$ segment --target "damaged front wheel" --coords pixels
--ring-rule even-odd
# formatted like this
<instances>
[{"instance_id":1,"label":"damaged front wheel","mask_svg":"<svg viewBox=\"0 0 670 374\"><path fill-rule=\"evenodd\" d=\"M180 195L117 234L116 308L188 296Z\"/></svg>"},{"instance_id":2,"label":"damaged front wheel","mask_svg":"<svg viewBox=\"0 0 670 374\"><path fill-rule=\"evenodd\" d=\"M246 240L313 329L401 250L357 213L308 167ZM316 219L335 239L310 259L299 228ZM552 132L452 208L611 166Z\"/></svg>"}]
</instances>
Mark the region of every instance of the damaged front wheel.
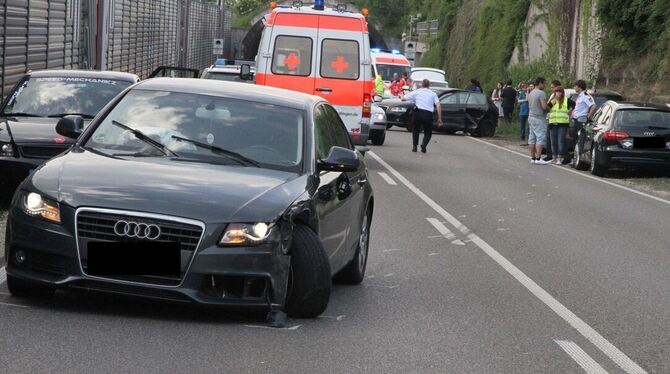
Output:
<instances>
[{"instance_id":1,"label":"damaged front wheel","mask_svg":"<svg viewBox=\"0 0 670 374\"><path fill-rule=\"evenodd\" d=\"M304 225L296 225L291 250L291 271L289 275L288 294L285 310L290 317L299 318L314 318L324 312L329 302L332 281L329 261L319 238L314 232Z\"/></svg>"}]
</instances>

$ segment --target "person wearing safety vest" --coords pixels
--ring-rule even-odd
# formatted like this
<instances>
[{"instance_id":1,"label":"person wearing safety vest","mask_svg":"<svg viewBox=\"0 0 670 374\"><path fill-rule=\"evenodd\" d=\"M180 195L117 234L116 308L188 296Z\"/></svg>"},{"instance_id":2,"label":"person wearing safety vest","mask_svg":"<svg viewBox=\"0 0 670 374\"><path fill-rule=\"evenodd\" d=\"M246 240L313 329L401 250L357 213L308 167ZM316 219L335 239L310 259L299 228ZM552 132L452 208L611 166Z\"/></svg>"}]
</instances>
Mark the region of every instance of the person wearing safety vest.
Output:
<instances>
[{"instance_id":1,"label":"person wearing safety vest","mask_svg":"<svg viewBox=\"0 0 670 374\"><path fill-rule=\"evenodd\" d=\"M549 134L552 148L551 151L553 158L552 162L556 164L565 164L567 153L565 137L570 123L569 113L571 101L566 97L564 89L559 86L554 89L553 95L548 104L550 108L549 119Z\"/></svg>"},{"instance_id":2,"label":"person wearing safety vest","mask_svg":"<svg viewBox=\"0 0 670 374\"><path fill-rule=\"evenodd\" d=\"M381 74L377 74L374 81L376 95L379 96L383 97L384 95L385 88L386 88L382 77Z\"/></svg>"}]
</instances>

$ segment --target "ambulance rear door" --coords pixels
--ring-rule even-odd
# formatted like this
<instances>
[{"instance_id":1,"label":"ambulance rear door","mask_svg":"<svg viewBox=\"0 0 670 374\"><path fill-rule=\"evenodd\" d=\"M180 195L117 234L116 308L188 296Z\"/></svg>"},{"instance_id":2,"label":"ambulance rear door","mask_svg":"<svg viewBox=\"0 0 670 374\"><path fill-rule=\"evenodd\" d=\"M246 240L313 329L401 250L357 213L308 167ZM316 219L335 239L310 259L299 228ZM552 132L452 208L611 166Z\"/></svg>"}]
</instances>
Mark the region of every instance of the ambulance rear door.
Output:
<instances>
[{"instance_id":1,"label":"ambulance rear door","mask_svg":"<svg viewBox=\"0 0 670 374\"><path fill-rule=\"evenodd\" d=\"M317 67L314 94L322 97L330 102L334 106L348 130L353 136L360 135L366 87L371 85L370 68L363 62L367 55L366 50L369 46L365 39L368 35L365 29L364 21L358 18L321 15L319 19ZM370 84L365 83L370 80Z\"/></svg>"},{"instance_id":2,"label":"ambulance rear door","mask_svg":"<svg viewBox=\"0 0 670 374\"><path fill-rule=\"evenodd\" d=\"M279 12L271 20L272 24L267 26L272 27L271 39L269 44L259 58L264 59L265 63L259 65L264 65L265 71L256 73L264 75L257 78L257 83L269 86L287 89L310 94L314 93L315 67L318 31L318 15L289 13Z\"/></svg>"}]
</instances>

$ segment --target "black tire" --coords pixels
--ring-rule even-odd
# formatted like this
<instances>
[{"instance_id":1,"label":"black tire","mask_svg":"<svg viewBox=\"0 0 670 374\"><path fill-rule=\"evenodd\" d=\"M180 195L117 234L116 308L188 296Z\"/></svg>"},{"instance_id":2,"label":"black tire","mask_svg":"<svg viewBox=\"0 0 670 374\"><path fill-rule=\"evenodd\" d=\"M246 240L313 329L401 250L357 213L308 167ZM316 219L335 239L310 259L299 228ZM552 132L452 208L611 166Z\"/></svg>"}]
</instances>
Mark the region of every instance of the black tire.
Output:
<instances>
[{"instance_id":1,"label":"black tire","mask_svg":"<svg viewBox=\"0 0 670 374\"><path fill-rule=\"evenodd\" d=\"M7 274L7 287L12 296L22 298L45 299L49 299L53 297L55 292L55 288L47 285L43 285L23 280Z\"/></svg>"},{"instance_id":2,"label":"black tire","mask_svg":"<svg viewBox=\"0 0 670 374\"><path fill-rule=\"evenodd\" d=\"M580 170L588 170L589 168L589 164L583 160L582 154L580 148L579 150L579 145L578 142L575 146L574 153L572 161L572 165L575 169Z\"/></svg>"},{"instance_id":3,"label":"black tire","mask_svg":"<svg viewBox=\"0 0 670 374\"><path fill-rule=\"evenodd\" d=\"M446 130L442 131L443 133L448 135L452 135L456 133L456 131L452 130Z\"/></svg>"},{"instance_id":4,"label":"black tire","mask_svg":"<svg viewBox=\"0 0 670 374\"><path fill-rule=\"evenodd\" d=\"M371 216L369 210L364 216L361 223L362 229L362 233L354 256L350 263L336 275L335 280L339 283L353 285L358 285L364 280L366 270L369 246L369 239L371 223Z\"/></svg>"},{"instance_id":5,"label":"black tire","mask_svg":"<svg viewBox=\"0 0 670 374\"><path fill-rule=\"evenodd\" d=\"M384 130L371 130L370 133L370 139L373 145L375 145L380 146L384 144L385 140L386 131Z\"/></svg>"},{"instance_id":6,"label":"black tire","mask_svg":"<svg viewBox=\"0 0 670 374\"><path fill-rule=\"evenodd\" d=\"M596 147L594 146L592 150L591 164L590 167L591 174L601 177L605 177L607 173L607 169L598 162L598 156L599 154Z\"/></svg>"},{"instance_id":7,"label":"black tire","mask_svg":"<svg viewBox=\"0 0 670 374\"><path fill-rule=\"evenodd\" d=\"M289 276L289 287L285 310L288 316L296 318L314 318L320 315L327 307L331 293L332 277L329 260L317 235L310 229L303 225L296 225L293 235L293 240L291 248L291 272Z\"/></svg>"}]
</instances>

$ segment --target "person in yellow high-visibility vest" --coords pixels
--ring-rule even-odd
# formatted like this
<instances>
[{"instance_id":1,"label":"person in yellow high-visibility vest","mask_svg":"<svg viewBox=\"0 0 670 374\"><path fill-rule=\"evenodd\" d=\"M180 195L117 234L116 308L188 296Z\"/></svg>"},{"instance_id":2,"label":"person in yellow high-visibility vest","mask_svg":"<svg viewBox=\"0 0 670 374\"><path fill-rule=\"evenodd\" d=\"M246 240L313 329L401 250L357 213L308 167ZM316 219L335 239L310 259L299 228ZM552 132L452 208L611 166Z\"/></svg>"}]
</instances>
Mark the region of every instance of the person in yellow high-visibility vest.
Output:
<instances>
[{"instance_id":1,"label":"person in yellow high-visibility vest","mask_svg":"<svg viewBox=\"0 0 670 374\"><path fill-rule=\"evenodd\" d=\"M554 89L554 94L548 104L550 109L549 118L549 133L551 145L551 152L553 156L552 162L556 164L563 164L566 159L567 153L565 137L570 124L569 109L571 106L563 88L559 86Z\"/></svg>"},{"instance_id":2,"label":"person in yellow high-visibility vest","mask_svg":"<svg viewBox=\"0 0 670 374\"><path fill-rule=\"evenodd\" d=\"M384 83L383 78L380 74L377 74L374 81L375 88L377 96L379 96L383 97L384 95L385 88L386 88Z\"/></svg>"}]
</instances>

